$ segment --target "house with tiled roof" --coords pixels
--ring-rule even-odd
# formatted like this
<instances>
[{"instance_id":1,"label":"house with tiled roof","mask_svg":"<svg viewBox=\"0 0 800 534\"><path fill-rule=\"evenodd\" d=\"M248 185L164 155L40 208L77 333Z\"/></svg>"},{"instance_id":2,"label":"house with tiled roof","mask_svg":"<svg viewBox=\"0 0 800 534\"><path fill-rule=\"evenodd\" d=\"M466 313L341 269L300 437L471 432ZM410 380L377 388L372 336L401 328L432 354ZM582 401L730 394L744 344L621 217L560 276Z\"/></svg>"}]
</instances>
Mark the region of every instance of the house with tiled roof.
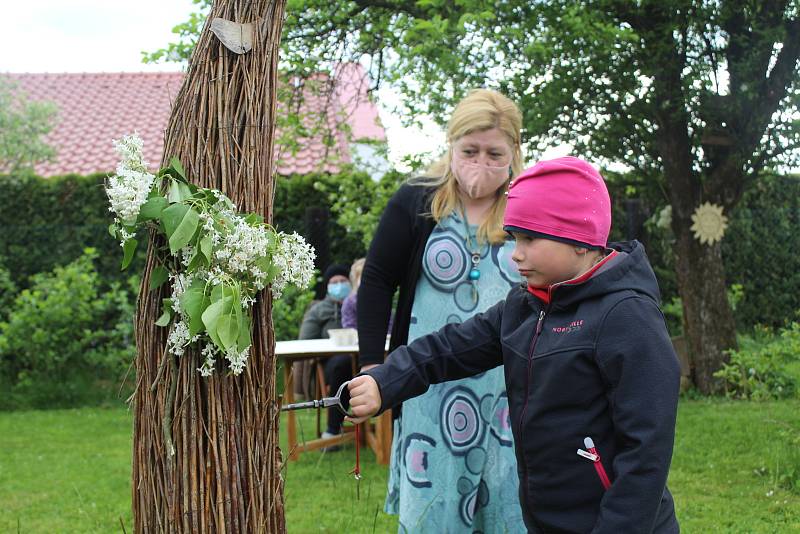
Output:
<instances>
[{"instance_id":1,"label":"house with tiled roof","mask_svg":"<svg viewBox=\"0 0 800 534\"><path fill-rule=\"evenodd\" d=\"M44 140L57 151L54 161L37 164L34 171L41 176L53 176L71 173L84 174L114 171L118 158L110 141L135 131L144 139L144 159L156 167L161 158L171 105L183 82L184 72L138 73L119 73L18 73L5 75L31 100L53 102L57 108L55 126ZM326 90L300 88L303 95L300 113L306 123L322 123L326 128L309 128L305 137L293 136L291 145L279 143L283 132L277 132L275 160L278 174L285 175L324 172L335 174L346 164L351 164L370 173L376 179L390 168L383 147L387 138L378 116L378 111L368 92L369 82L362 67L357 64L343 64L331 75L321 73L315 77L316 86Z\"/></svg>"}]
</instances>

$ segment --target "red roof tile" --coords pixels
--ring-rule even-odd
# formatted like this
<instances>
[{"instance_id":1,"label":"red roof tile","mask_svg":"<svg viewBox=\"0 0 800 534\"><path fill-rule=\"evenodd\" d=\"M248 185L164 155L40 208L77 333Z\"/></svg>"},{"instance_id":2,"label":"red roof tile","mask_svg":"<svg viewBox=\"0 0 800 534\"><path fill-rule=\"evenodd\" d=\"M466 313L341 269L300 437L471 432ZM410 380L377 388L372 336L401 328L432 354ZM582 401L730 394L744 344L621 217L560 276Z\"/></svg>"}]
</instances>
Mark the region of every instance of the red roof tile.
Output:
<instances>
[{"instance_id":1,"label":"red roof tile","mask_svg":"<svg viewBox=\"0 0 800 534\"><path fill-rule=\"evenodd\" d=\"M56 125L45 140L57 150L56 161L36 165L36 172L44 177L71 173L84 174L113 171L118 159L110 141L136 131L144 140L144 157L153 167L158 165L164 145L164 132L168 122L171 104L183 81L184 73L45 73L5 74L33 101L53 101L58 109ZM345 64L336 69L336 86L329 96L304 88L305 99L303 112L308 126L315 120L323 119L335 134L330 146L325 145L322 133L297 140L298 150L294 154L286 147L276 146L278 174L307 173L314 171L338 172L340 165L351 161L347 134L337 124L345 124L353 141L364 140L386 141L385 132L379 121L377 108L368 96L368 82L362 67L356 64ZM319 75L318 79L327 84L327 75Z\"/></svg>"}]
</instances>

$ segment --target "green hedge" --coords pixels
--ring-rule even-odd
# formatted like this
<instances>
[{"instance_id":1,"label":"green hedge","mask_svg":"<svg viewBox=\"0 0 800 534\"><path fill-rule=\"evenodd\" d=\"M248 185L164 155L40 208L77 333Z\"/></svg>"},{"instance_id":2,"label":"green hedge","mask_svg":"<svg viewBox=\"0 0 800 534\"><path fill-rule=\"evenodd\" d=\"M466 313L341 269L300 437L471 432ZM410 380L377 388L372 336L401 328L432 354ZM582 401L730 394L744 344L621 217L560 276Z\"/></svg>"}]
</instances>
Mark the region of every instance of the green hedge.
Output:
<instances>
[{"instance_id":1,"label":"green hedge","mask_svg":"<svg viewBox=\"0 0 800 534\"><path fill-rule=\"evenodd\" d=\"M742 297L734 311L740 326L763 324L779 327L797 319L797 312L800 308L800 176L771 175L764 177L746 193L741 204L730 216L730 225L723 240L723 251L728 285L741 284L743 292Z\"/></svg>"},{"instance_id":2,"label":"green hedge","mask_svg":"<svg viewBox=\"0 0 800 534\"><path fill-rule=\"evenodd\" d=\"M79 256L84 248L91 247L99 251L95 266L104 279L122 282L128 277L119 270L121 255L120 244L107 233L111 218L103 186L105 175L86 176L70 175L45 179L30 175L15 177L0 176L0 251L0 261L10 274L11 281L20 288L28 287L28 277L41 272L49 272L57 265L65 265ZM306 226L305 215L307 207L329 207L329 195L339 187L370 184L370 178L364 173L345 172L337 175L317 174L301 175L278 179L274 204L274 225L280 230L288 232L295 231L308 238L311 232ZM366 253L360 234L350 232L336 221L336 213L331 213L329 227L330 261L348 264ZM136 260L127 272L137 273L141 271L146 247L140 247ZM372 199L367 194L361 200L365 209L369 209ZM321 271L328 265L316 265Z\"/></svg>"},{"instance_id":3,"label":"green hedge","mask_svg":"<svg viewBox=\"0 0 800 534\"><path fill-rule=\"evenodd\" d=\"M119 271L120 245L106 233L110 218L103 186L104 175L81 176L71 175L46 179L25 175L17 177L0 177L0 229L0 303L6 301L11 291L28 287L30 276L73 262L87 246L97 250L96 268L103 281L125 283L127 275ZM746 328L758 323L779 326L794 318L800 292L800 256L796 251L800 242L796 229L800 220L800 177L771 175L763 177L745 197L737 210L730 216L730 227L723 242L728 285L740 284L744 292L735 313L740 326ZM274 224L281 231L296 231L308 238L312 232L306 226L306 209L311 207L330 208L329 242L330 261L347 263L365 254L370 225L380 214L380 206L402 178L392 175L377 185L364 173L346 171L336 175L321 174L301 175L278 179L274 202ZM648 216L651 220L640 225L639 239L644 242L660 283L664 302L671 302L677 295L671 248L672 233L653 224L653 220L664 204L663 195L651 180L607 172L614 208L612 239L625 239L626 199L641 199L640 223ZM139 273L143 264L144 246L128 272ZM327 266L317 263L320 270Z\"/></svg>"},{"instance_id":4,"label":"green hedge","mask_svg":"<svg viewBox=\"0 0 800 534\"><path fill-rule=\"evenodd\" d=\"M102 278L123 282L128 275L120 273L121 250L119 244L108 232L111 216L103 187L104 175L79 176L73 175L45 179L29 175L18 177L0 177L0 229L0 253L14 283L20 288L28 287L28 278L35 274L50 271L56 266L66 265L80 256L84 248L93 247L98 253L95 265ZM143 251L129 271L139 273L143 265Z\"/></svg>"},{"instance_id":5,"label":"green hedge","mask_svg":"<svg viewBox=\"0 0 800 534\"><path fill-rule=\"evenodd\" d=\"M781 327L796 319L800 303L800 234L800 176L766 174L744 196L741 202L732 213L727 213L729 225L722 242L727 286L738 296L734 312L739 329L749 329L758 324ZM632 175L622 175L607 173L614 211L612 239L625 239L625 199L640 198L645 223L641 225L639 238L644 244L659 281L663 302L672 307L678 296L672 248L673 238L671 230L658 227L655 223L661 210L666 205L662 193L651 181L645 182Z\"/></svg>"}]
</instances>

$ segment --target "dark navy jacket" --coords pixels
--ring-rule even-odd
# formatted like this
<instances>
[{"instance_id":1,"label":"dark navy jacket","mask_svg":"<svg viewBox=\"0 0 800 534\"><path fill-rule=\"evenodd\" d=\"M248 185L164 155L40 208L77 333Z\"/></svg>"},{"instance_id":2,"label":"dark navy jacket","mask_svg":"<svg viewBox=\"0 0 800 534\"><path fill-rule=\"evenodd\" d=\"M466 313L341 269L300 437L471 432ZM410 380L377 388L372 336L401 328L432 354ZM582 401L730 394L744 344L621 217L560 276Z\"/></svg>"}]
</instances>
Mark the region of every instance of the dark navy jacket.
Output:
<instances>
[{"instance_id":1,"label":"dark navy jacket","mask_svg":"<svg viewBox=\"0 0 800 534\"><path fill-rule=\"evenodd\" d=\"M658 306L659 289L641 243L634 242L611 245L620 252L581 284L556 286L548 306L528 292L524 286L512 289L505 300L459 325L449 325L391 353L384 364L367 372L377 380L382 395L382 410L425 392L430 384L474 375L499 365L504 365L520 482L520 499L529 532L678 533L672 498L666 486L673 446L680 374L679 365ZM584 446L584 437L591 437L612 485L606 491L593 461L577 454Z\"/></svg>"}]
</instances>

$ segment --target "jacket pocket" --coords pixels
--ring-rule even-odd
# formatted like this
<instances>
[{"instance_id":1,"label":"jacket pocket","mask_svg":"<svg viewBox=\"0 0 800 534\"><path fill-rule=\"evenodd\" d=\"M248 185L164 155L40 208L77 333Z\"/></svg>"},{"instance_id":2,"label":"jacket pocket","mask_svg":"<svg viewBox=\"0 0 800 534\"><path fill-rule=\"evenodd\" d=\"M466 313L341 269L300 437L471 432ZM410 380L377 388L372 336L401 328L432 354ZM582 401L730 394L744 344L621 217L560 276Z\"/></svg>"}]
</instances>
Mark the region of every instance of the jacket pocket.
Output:
<instances>
[{"instance_id":1,"label":"jacket pocket","mask_svg":"<svg viewBox=\"0 0 800 534\"><path fill-rule=\"evenodd\" d=\"M599 478L605 490L608 490L611 484L610 480L602 463L601 458L595 447L593 441L589 436L584 439L584 445L587 450L580 449L576 450L578 455L591 461L593 464Z\"/></svg>"}]
</instances>

